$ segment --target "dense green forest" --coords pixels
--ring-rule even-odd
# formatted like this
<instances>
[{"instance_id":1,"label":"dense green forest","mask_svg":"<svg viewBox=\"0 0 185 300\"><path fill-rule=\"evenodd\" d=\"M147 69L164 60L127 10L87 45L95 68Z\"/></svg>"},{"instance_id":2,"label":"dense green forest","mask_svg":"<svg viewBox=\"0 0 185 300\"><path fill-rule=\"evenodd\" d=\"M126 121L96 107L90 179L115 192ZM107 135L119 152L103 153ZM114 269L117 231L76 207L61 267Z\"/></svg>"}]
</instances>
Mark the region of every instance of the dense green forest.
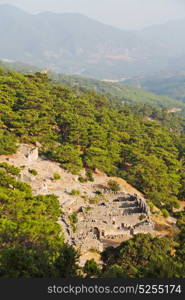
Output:
<instances>
[{"instance_id":1,"label":"dense green forest","mask_svg":"<svg viewBox=\"0 0 185 300\"><path fill-rule=\"evenodd\" d=\"M40 152L50 159L59 162L62 167L77 175L83 167L93 170L97 168L111 175L120 176L144 193L151 207L156 206L174 215L173 208L179 206L178 200L184 200L185 196L184 153L185 149L184 118L177 114L169 114L165 109L153 108L149 105L143 104L131 105L110 99L93 91L82 91L75 92L70 88L55 84L45 75L40 73L24 75L1 69L0 74L0 155L16 152L18 142L31 143L40 142L42 146ZM0 165L0 196L1 208L0 212L1 232L0 276L11 277L61 277L80 276L81 272L77 264L78 253L63 242L63 235L57 222L60 212L58 200L55 195L33 197L30 186L15 179L20 171L8 165ZM105 265L103 271L99 271L97 266L91 260L85 267L85 273L97 272L97 276L139 277L149 276L151 271L154 276L182 276L184 251L184 213L178 217L181 233L173 241L145 236L137 237L133 240L123 244L116 250L110 249L110 259L107 260L106 251L102 254ZM124 264L124 259L127 255L127 251L133 251L133 255L137 256L137 248L140 243L146 243L148 247L141 261L133 259L131 268ZM176 272L170 273L169 269L159 274L160 266L168 259L171 263L171 268ZM156 245L156 257L151 256L151 250L154 254L152 245ZM173 247L178 254L173 258L170 253ZM161 250L164 254L164 261L160 261L161 255L157 256Z\"/></svg>"},{"instance_id":2,"label":"dense green forest","mask_svg":"<svg viewBox=\"0 0 185 300\"><path fill-rule=\"evenodd\" d=\"M165 111L145 105L138 105L132 106L115 102L114 105L104 96L91 91L77 94L69 88L53 84L46 75L40 73L28 75L23 75L11 72L1 71L0 81L1 87L1 113L0 117L1 127L0 135L1 147L0 154L15 152L17 140L25 143L40 141L42 145L42 153L51 159L60 162L63 167L74 173L78 173L82 167L93 169L98 168L110 175L121 176L145 194L147 198L160 207L162 202L169 210L178 205L177 198L184 198L184 163L183 159L184 151L184 119L178 115L169 114Z\"/></svg>"},{"instance_id":3,"label":"dense green forest","mask_svg":"<svg viewBox=\"0 0 185 300\"><path fill-rule=\"evenodd\" d=\"M158 109L153 110L148 106L137 106L119 105L118 109L112 106L106 97L90 92L75 94L69 89L58 85L54 85L48 80L47 76L39 73L35 75L25 75L1 71L1 154L13 152L16 148L16 141L27 142L41 141L43 147L42 152L52 159L59 161L64 168L76 173L83 167L92 168L99 168L111 175L119 175L126 179L149 197L161 200L166 197L175 198L183 187L181 183L181 170L183 170L183 133L184 127L182 118ZM150 175L153 179L154 172L156 172L156 182L151 186ZM160 181L161 188L157 187L160 175L163 179L164 183ZM152 121L144 117L153 117ZM169 126L173 126L170 131L169 130ZM143 168L147 164L147 169ZM157 193L155 198L154 193Z\"/></svg>"},{"instance_id":4,"label":"dense green forest","mask_svg":"<svg viewBox=\"0 0 185 300\"><path fill-rule=\"evenodd\" d=\"M116 98L118 102L122 101L131 104L147 104L158 107L165 108L174 108L174 107L182 109L183 114L185 111L185 105L182 101L184 93L183 79L179 83L177 78L172 80L172 78L168 84L170 90L168 91L165 85L163 90L162 86L161 88L162 83L161 79L152 78L144 81L134 80L128 80L128 84L120 82L108 82L94 79L77 75L69 75L56 73L51 71L47 74L54 82L71 88L76 93L86 92L90 90L107 96L111 100L115 103ZM7 69L21 73L28 74L34 72L41 72L43 68L40 68L27 64L19 62L4 62L0 61L0 66ZM143 87L143 89L133 87L139 85ZM179 84L176 87L176 81ZM174 92L170 91L173 90Z\"/></svg>"},{"instance_id":5,"label":"dense green forest","mask_svg":"<svg viewBox=\"0 0 185 300\"><path fill-rule=\"evenodd\" d=\"M70 87L76 92L82 91L93 90L98 93L107 95L106 96L110 99L114 98L114 100L122 101L128 103L147 104L163 108L171 108L176 107L181 109L185 112L185 104L181 102L174 99L169 96L165 96L158 95L161 93L152 94L152 90L148 89L148 92L136 87L126 84L119 82L109 82L97 80L91 78L75 75L69 75L53 73L49 73L49 75L54 81ZM182 99L177 99L180 100Z\"/></svg>"},{"instance_id":6,"label":"dense green forest","mask_svg":"<svg viewBox=\"0 0 185 300\"><path fill-rule=\"evenodd\" d=\"M58 201L56 195L41 196L33 197L30 186L24 183L15 180L8 171L0 169L0 201L1 205L0 214L0 277L63 277L76 276L77 268L76 262L77 258L77 254L74 249L64 244L63 237L60 226L56 223L61 213Z\"/></svg>"}]
</instances>

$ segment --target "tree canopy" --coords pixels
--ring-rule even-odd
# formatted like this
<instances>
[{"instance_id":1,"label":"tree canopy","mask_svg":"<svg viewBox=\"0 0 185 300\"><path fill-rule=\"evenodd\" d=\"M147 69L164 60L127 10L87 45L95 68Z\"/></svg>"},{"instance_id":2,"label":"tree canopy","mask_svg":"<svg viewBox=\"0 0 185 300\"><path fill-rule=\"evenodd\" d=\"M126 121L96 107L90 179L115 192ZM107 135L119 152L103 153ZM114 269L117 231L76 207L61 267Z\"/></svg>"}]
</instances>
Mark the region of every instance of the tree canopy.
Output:
<instances>
[{"instance_id":1,"label":"tree canopy","mask_svg":"<svg viewBox=\"0 0 185 300\"><path fill-rule=\"evenodd\" d=\"M184 197L184 163L183 158L185 141L184 134L184 119L175 116L171 116L163 110L158 109L145 105L133 105L112 103L109 99L92 91L76 93L69 88L53 83L46 75L40 73L23 75L14 72L0 70L0 154L12 153L16 151L18 142L33 143L37 141L41 142L42 146L41 152L49 158L60 162L62 167L76 174L84 167L92 170L97 168L111 175L120 176L136 187L158 206L165 203L170 202L169 208L176 206L176 201L179 196Z\"/></svg>"},{"instance_id":2,"label":"tree canopy","mask_svg":"<svg viewBox=\"0 0 185 300\"><path fill-rule=\"evenodd\" d=\"M0 69L0 155L14 153L17 149L19 143L41 143L40 153L52 160L59 162L61 166L77 175L82 168L86 168L92 178L92 170L97 168L112 176L120 176L141 191L150 202L174 215L173 209L178 207L178 199L185 199L185 182L184 169L185 137L184 133L185 121L183 117L169 114L163 109L156 108L146 105L130 105L111 100L104 96L97 94L93 91L75 92L71 89L54 83L44 74L38 73L25 75ZM0 166L0 245L0 277L69 277L79 276L79 268L77 264L78 255L75 250L64 243L63 233L57 221L61 213L58 200L55 195L43 195L33 196L30 186L16 179L20 170L3 162ZM104 263L104 268L101 276L94 261L86 264L86 272L92 275L94 269L97 276L112 277L184 276L184 214L177 215L178 223L181 233L173 239L167 238L154 238L149 235L138 235L132 240L123 243L116 249L107 249L102 255ZM171 254L174 248L177 254L174 258Z\"/></svg>"}]
</instances>

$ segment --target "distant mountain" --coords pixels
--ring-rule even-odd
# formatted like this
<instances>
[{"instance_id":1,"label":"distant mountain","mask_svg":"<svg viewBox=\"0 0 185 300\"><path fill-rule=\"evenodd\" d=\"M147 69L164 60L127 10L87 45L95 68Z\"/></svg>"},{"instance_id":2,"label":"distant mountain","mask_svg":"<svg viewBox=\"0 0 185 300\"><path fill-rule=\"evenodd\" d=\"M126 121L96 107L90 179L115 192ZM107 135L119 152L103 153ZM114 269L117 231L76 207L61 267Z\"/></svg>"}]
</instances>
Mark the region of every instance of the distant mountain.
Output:
<instances>
[{"instance_id":1,"label":"distant mountain","mask_svg":"<svg viewBox=\"0 0 185 300\"><path fill-rule=\"evenodd\" d=\"M44 67L50 67L57 71L93 75L97 74L98 77L109 75L114 76L114 72L118 73L121 71L117 69L121 61L123 66L128 64L129 60L132 64L136 55L143 52L144 45L142 41L136 33L123 31L90 19L88 17L78 14L69 14L43 13L35 15L31 15L17 8L7 5L0 5L0 32L1 36L0 59L6 59L17 60Z\"/></svg>"},{"instance_id":2,"label":"distant mountain","mask_svg":"<svg viewBox=\"0 0 185 300\"><path fill-rule=\"evenodd\" d=\"M180 57L185 55L185 41L184 37L185 23L185 19L180 19L182 20L173 20L161 25L157 25L151 26L141 31L140 34L147 42L147 43L150 42L156 52L160 55L166 55L169 60L173 59L173 57Z\"/></svg>"},{"instance_id":3,"label":"distant mountain","mask_svg":"<svg viewBox=\"0 0 185 300\"><path fill-rule=\"evenodd\" d=\"M16 7L8 5L0 5L0 32L1 36L0 59L19 61L35 65L42 68L50 68L55 71L65 73L83 75L103 79L121 79L144 74L149 74L161 70L174 70L182 67L185 63L184 55L185 51L184 31L185 27L185 21L175 21L159 26L154 26L138 32L124 31L91 19L83 15L70 13L60 14L47 12L34 15L29 14ZM173 40L171 37L173 33Z\"/></svg>"}]
</instances>

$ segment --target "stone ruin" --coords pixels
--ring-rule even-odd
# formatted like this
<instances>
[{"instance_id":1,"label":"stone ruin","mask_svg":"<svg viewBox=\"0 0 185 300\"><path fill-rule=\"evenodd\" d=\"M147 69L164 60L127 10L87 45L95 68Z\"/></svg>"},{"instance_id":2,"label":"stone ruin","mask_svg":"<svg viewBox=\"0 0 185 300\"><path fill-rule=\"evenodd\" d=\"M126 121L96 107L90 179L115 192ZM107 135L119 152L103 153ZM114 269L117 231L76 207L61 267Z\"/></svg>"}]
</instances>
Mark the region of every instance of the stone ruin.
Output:
<instances>
[{"instance_id":1,"label":"stone ruin","mask_svg":"<svg viewBox=\"0 0 185 300\"><path fill-rule=\"evenodd\" d=\"M105 246L110 244L115 241L121 242L126 239L132 238L136 233L153 233L154 227L150 217L150 210L144 198L138 194L130 194L123 192L113 192L106 186L102 183L106 182L106 178L97 182L100 184L94 184L85 187L74 177L68 173L62 173L63 181L58 183L51 180L51 175L55 172L60 172L60 168L58 165L38 157L38 145L33 146L22 144L17 154L8 158L9 163L20 167L24 167L18 179L31 184L34 195L41 194L56 194L59 198L64 213L59 221L64 232L66 240L69 244L74 245L84 251L91 249L102 251ZM87 197L93 197L98 192L103 195L105 199L95 204L86 203L83 197L79 198L71 197L67 190L75 185L78 190L85 191ZM74 212L77 212L77 217L78 221L76 225L76 231L73 233L68 216ZM38 176L32 176L28 170L32 168L38 170ZM6 162L7 156L1 156L1 160Z\"/></svg>"},{"instance_id":2,"label":"stone ruin","mask_svg":"<svg viewBox=\"0 0 185 300\"><path fill-rule=\"evenodd\" d=\"M38 155L39 157L38 151L38 147L34 147L30 149L29 150L25 155L25 156L28 160L30 163L31 163L38 160Z\"/></svg>"},{"instance_id":3,"label":"stone ruin","mask_svg":"<svg viewBox=\"0 0 185 300\"><path fill-rule=\"evenodd\" d=\"M122 241L131 238L136 234L141 233L152 233L154 229L154 225L150 219L150 210L145 199L135 194L134 195L123 193L124 192L114 193L109 191L109 201L102 201L97 204L90 205L88 207L81 207L77 214L78 220L76 231L72 233L67 217L65 220L66 236L68 243L75 245L83 251L93 249L100 251L104 250L104 246L114 241ZM108 191L104 192L108 194Z\"/></svg>"}]
</instances>

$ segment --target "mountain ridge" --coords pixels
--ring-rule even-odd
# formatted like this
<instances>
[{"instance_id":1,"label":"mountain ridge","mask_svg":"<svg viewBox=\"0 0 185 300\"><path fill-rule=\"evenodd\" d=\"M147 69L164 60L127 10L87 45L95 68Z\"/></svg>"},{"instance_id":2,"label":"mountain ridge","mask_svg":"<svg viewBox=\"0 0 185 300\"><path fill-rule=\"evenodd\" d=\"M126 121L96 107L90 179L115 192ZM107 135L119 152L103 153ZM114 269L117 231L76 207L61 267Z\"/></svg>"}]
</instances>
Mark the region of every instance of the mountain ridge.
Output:
<instances>
[{"instance_id":1,"label":"mountain ridge","mask_svg":"<svg viewBox=\"0 0 185 300\"><path fill-rule=\"evenodd\" d=\"M152 73L158 70L175 69L178 60L178 66L184 65L184 56L185 44L183 38L183 30L179 31L174 37L172 42L164 30L160 30L162 33L161 39L165 38L163 43L156 38L152 40L150 34L151 30L133 31L124 30L99 22L81 14L67 13L58 13L46 12L35 14L30 14L18 8L7 5L0 5L0 32L2 37L0 53L0 59L8 59L21 61L42 67L48 67L58 72L73 74L78 74L101 79L121 79L139 75ZM158 26L154 28L158 37ZM162 29L167 25L157 25ZM167 47L167 45L172 45L172 47Z\"/></svg>"}]
</instances>

